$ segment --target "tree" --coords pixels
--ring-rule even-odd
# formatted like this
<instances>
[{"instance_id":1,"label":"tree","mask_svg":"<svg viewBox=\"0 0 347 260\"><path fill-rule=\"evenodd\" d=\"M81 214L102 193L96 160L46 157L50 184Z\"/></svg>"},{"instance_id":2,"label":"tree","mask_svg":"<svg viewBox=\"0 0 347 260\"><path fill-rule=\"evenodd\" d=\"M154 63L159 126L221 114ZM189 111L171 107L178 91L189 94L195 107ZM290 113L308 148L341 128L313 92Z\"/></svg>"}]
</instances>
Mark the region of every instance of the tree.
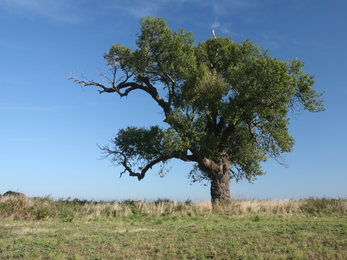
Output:
<instances>
[{"instance_id":1,"label":"tree","mask_svg":"<svg viewBox=\"0 0 347 260\"><path fill-rule=\"evenodd\" d=\"M146 128L130 127L120 130L112 142L112 147L106 146L100 147L107 158L110 155L114 163L125 168L120 174L127 173L141 181L151 167L160 163L163 168L169 160L175 158L187 162L195 162L194 167L188 175L193 182L205 180L209 181L211 186L211 198L214 205L230 200L230 179L238 180L245 179L252 183L257 176L265 174L260 164L271 157L284 164L282 155L291 151L295 142L288 132L289 119L286 114L291 111L296 114L304 110L319 112L324 110L321 95L313 87L314 77L302 70L304 63L298 59L283 61L270 56L267 51L255 45L249 39L238 44L226 37L213 37L195 45L193 33L180 29L174 33L163 18L146 17L140 20L141 29L136 42L138 49L133 50L119 44L114 44L104 57L110 69L111 77L100 74L108 80L109 86L84 78L80 80L70 76L74 82L83 86L96 86L100 88L99 93L115 93L122 97L127 96L134 91L143 91L160 106L167 127L151 126ZM166 96L159 95L158 87L165 89Z\"/></svg>"}]
</instances>

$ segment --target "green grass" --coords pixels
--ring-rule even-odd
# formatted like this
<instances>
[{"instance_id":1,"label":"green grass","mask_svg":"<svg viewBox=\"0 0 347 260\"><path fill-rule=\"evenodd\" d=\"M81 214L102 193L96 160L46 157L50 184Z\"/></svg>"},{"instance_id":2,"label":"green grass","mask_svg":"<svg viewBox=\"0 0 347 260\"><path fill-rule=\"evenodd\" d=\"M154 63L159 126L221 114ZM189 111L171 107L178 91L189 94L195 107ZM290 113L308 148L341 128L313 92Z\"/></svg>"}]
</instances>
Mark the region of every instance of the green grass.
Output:
<instances>
[{"instance_id":1,"label":"green grass","mask_svg":"<svg viewBox=\"0 0 347 260\"><path fill-rule=\"evenodd\" d=\"M297 201L274 201L242 200L232 201L230 205L212 210L209 203L203 202L192 203L188 202L179 203L166 200L159 200L150 202L136 201L110 202L94 202L62 200L55 201L49 198L6 198L0 197L0 259L174 259L347 259L347 223L346 200L338 199L309 199Z\"/></svg>"}]
</instances>

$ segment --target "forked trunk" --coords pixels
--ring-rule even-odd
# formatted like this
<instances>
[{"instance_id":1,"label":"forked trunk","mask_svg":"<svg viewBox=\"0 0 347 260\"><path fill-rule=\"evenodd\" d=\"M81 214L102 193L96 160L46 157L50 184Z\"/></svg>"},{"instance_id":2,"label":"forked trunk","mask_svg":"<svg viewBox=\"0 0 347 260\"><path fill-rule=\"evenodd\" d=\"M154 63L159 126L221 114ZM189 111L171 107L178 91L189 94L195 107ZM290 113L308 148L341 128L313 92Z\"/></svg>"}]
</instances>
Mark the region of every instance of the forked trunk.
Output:
<instances>
[{"instance_id":1,"label":"forked trunk","mask_svg":"<svg viewBox=\"0 0 347 260\"><path fill-rule=\"evenodd\" d=\"M215 170L213 176L212 174L211 182L211 186L210 190L211 196L212 205L221 205L229 202L231 198L230 191L230 182L229 169L228 165L224 165L219 166L217 171Z\"/></svg>"}]
</instances>

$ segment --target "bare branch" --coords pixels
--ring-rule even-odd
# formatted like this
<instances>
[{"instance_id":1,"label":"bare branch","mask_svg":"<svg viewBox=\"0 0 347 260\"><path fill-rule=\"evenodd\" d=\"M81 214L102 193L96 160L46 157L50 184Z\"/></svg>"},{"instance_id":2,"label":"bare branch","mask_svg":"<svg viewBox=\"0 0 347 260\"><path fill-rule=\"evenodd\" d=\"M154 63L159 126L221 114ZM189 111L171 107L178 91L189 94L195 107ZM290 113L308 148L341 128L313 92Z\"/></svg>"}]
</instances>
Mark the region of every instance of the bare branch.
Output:
<instances>
[{"instance_id":1,"label":"bare branch","mask_svg":"<svg viewBox=\"0 0 347 260\"><path fill-rule=\"evenodd\" d=\"M144 84L140 84L136 82L127 82L134 74L123 71L125 74L125 78L122 82L116 81L116 74L117 70L115 69L113 73L113 78L112 80L104 74L100 72L97 74L107 79L108 83L112 85L112 87L106 87L102 84L94 81L95 80L90 80L84 76L82 76L84 80L79 80L72 74L66 77L70 80L73 80L74 83L80 85L82 88L88 86L97 86L103 90L98 90L100 94L103 93L112 93L116 92L120 97L128 96L131 91L138 89L142 90L148 93L158 104L163 110L166 117L168 117L172 112L170 103L166 102L163 98L159 96L157 89L153 86L148 78L140 75L136 78Z\"/></svg>"},{"instance_id":2,"label":"bare branch","mask_svg":"<svg viewBox=\"0 0 347 260\"><path fill-rule=\"evenodd\" d=\"M117 88L111 87L113 88L108 88L106 87L102 84L88 79L84 76L82 77L86 80L80 80L75 77L76 76L71 75L66 77L70 80L73 80L74 83L80 85L82 88L88 86L96 86L102 88L102 90L98 90L100 94L104 92L110 93L117 92Z\"/></svg>"},{"instance_id":3,"label":"bare branch","mask_svg":"<svg viewBox=\"0 0 347 260\"><path fill-rule=\"evenodd\" d=\"M107 154L101 159L104 159L111 155L113 155L114 156L112 160L114 162L116 162L124 167L124 171L120 172L120 178L125 172L129 172L129 176L136 177L137 177L139 181L143 179L145 176L146 172L150 169L155 165L161 162L164 162L174 157L166 156L161 156L154 160L150 162L143 168L142 168L140 172L136 172L132 170L131 165L125 153L118 151L111 150L108 146L102 147L98 147L104 152L102 153Z\"/></svg>"}]
</instances>

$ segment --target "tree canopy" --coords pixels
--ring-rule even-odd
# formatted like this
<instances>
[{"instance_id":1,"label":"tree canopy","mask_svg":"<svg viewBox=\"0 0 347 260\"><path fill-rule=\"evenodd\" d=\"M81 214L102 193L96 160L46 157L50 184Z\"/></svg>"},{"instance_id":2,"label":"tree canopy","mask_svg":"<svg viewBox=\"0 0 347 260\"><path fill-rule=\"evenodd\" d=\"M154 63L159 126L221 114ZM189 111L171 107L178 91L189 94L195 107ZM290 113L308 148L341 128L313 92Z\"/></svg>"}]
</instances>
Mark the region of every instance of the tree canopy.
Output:
<instances>
[{"instance_id":1,"label":"tree canopy","mask_svg":"<svg viewBox=\"0 0 347 260\"><path fill-rule=\"evenodd\" d=\"M208 180L211 184L211 197L213 203L221 203L230 199L230 179L254 181L257 176L265 174L260 164L271 157L281 162L282 155L291 151L295 141L288 131L289 119L288 115L290 111L297 114L303 110L319 112L324 110L322 96L313 87L315 78L301 69L305 64L298 59L283 61L269 55L267 50L262 49L249 40L238 43L233 41L228 37L213 37L196 45L193 33L180 29L176 32L171 30L163 18L146 17L140 20L141 30L137 37L136 44L138 48L134 50L120 44L113 45L104 57L110 69L110 76L104 75L109 84L105 85L85 78L81 80L71 77L75 82L84 86L96 86L100 88L99 93L115 93L122 97L127 96L133 91L143 91L161 107L166 127L153 126L143 127L129 127L120 130L112 142L112 146L101 147L106 157L110 155L114 162L124 168L121 174L126 173L141 180L152 167L158 163L163 165L173 158L196 163L188 176L194 181ZM166 92L165 96L159 95L158 88L163 88Z\"/></svg>"}]
</instances>

